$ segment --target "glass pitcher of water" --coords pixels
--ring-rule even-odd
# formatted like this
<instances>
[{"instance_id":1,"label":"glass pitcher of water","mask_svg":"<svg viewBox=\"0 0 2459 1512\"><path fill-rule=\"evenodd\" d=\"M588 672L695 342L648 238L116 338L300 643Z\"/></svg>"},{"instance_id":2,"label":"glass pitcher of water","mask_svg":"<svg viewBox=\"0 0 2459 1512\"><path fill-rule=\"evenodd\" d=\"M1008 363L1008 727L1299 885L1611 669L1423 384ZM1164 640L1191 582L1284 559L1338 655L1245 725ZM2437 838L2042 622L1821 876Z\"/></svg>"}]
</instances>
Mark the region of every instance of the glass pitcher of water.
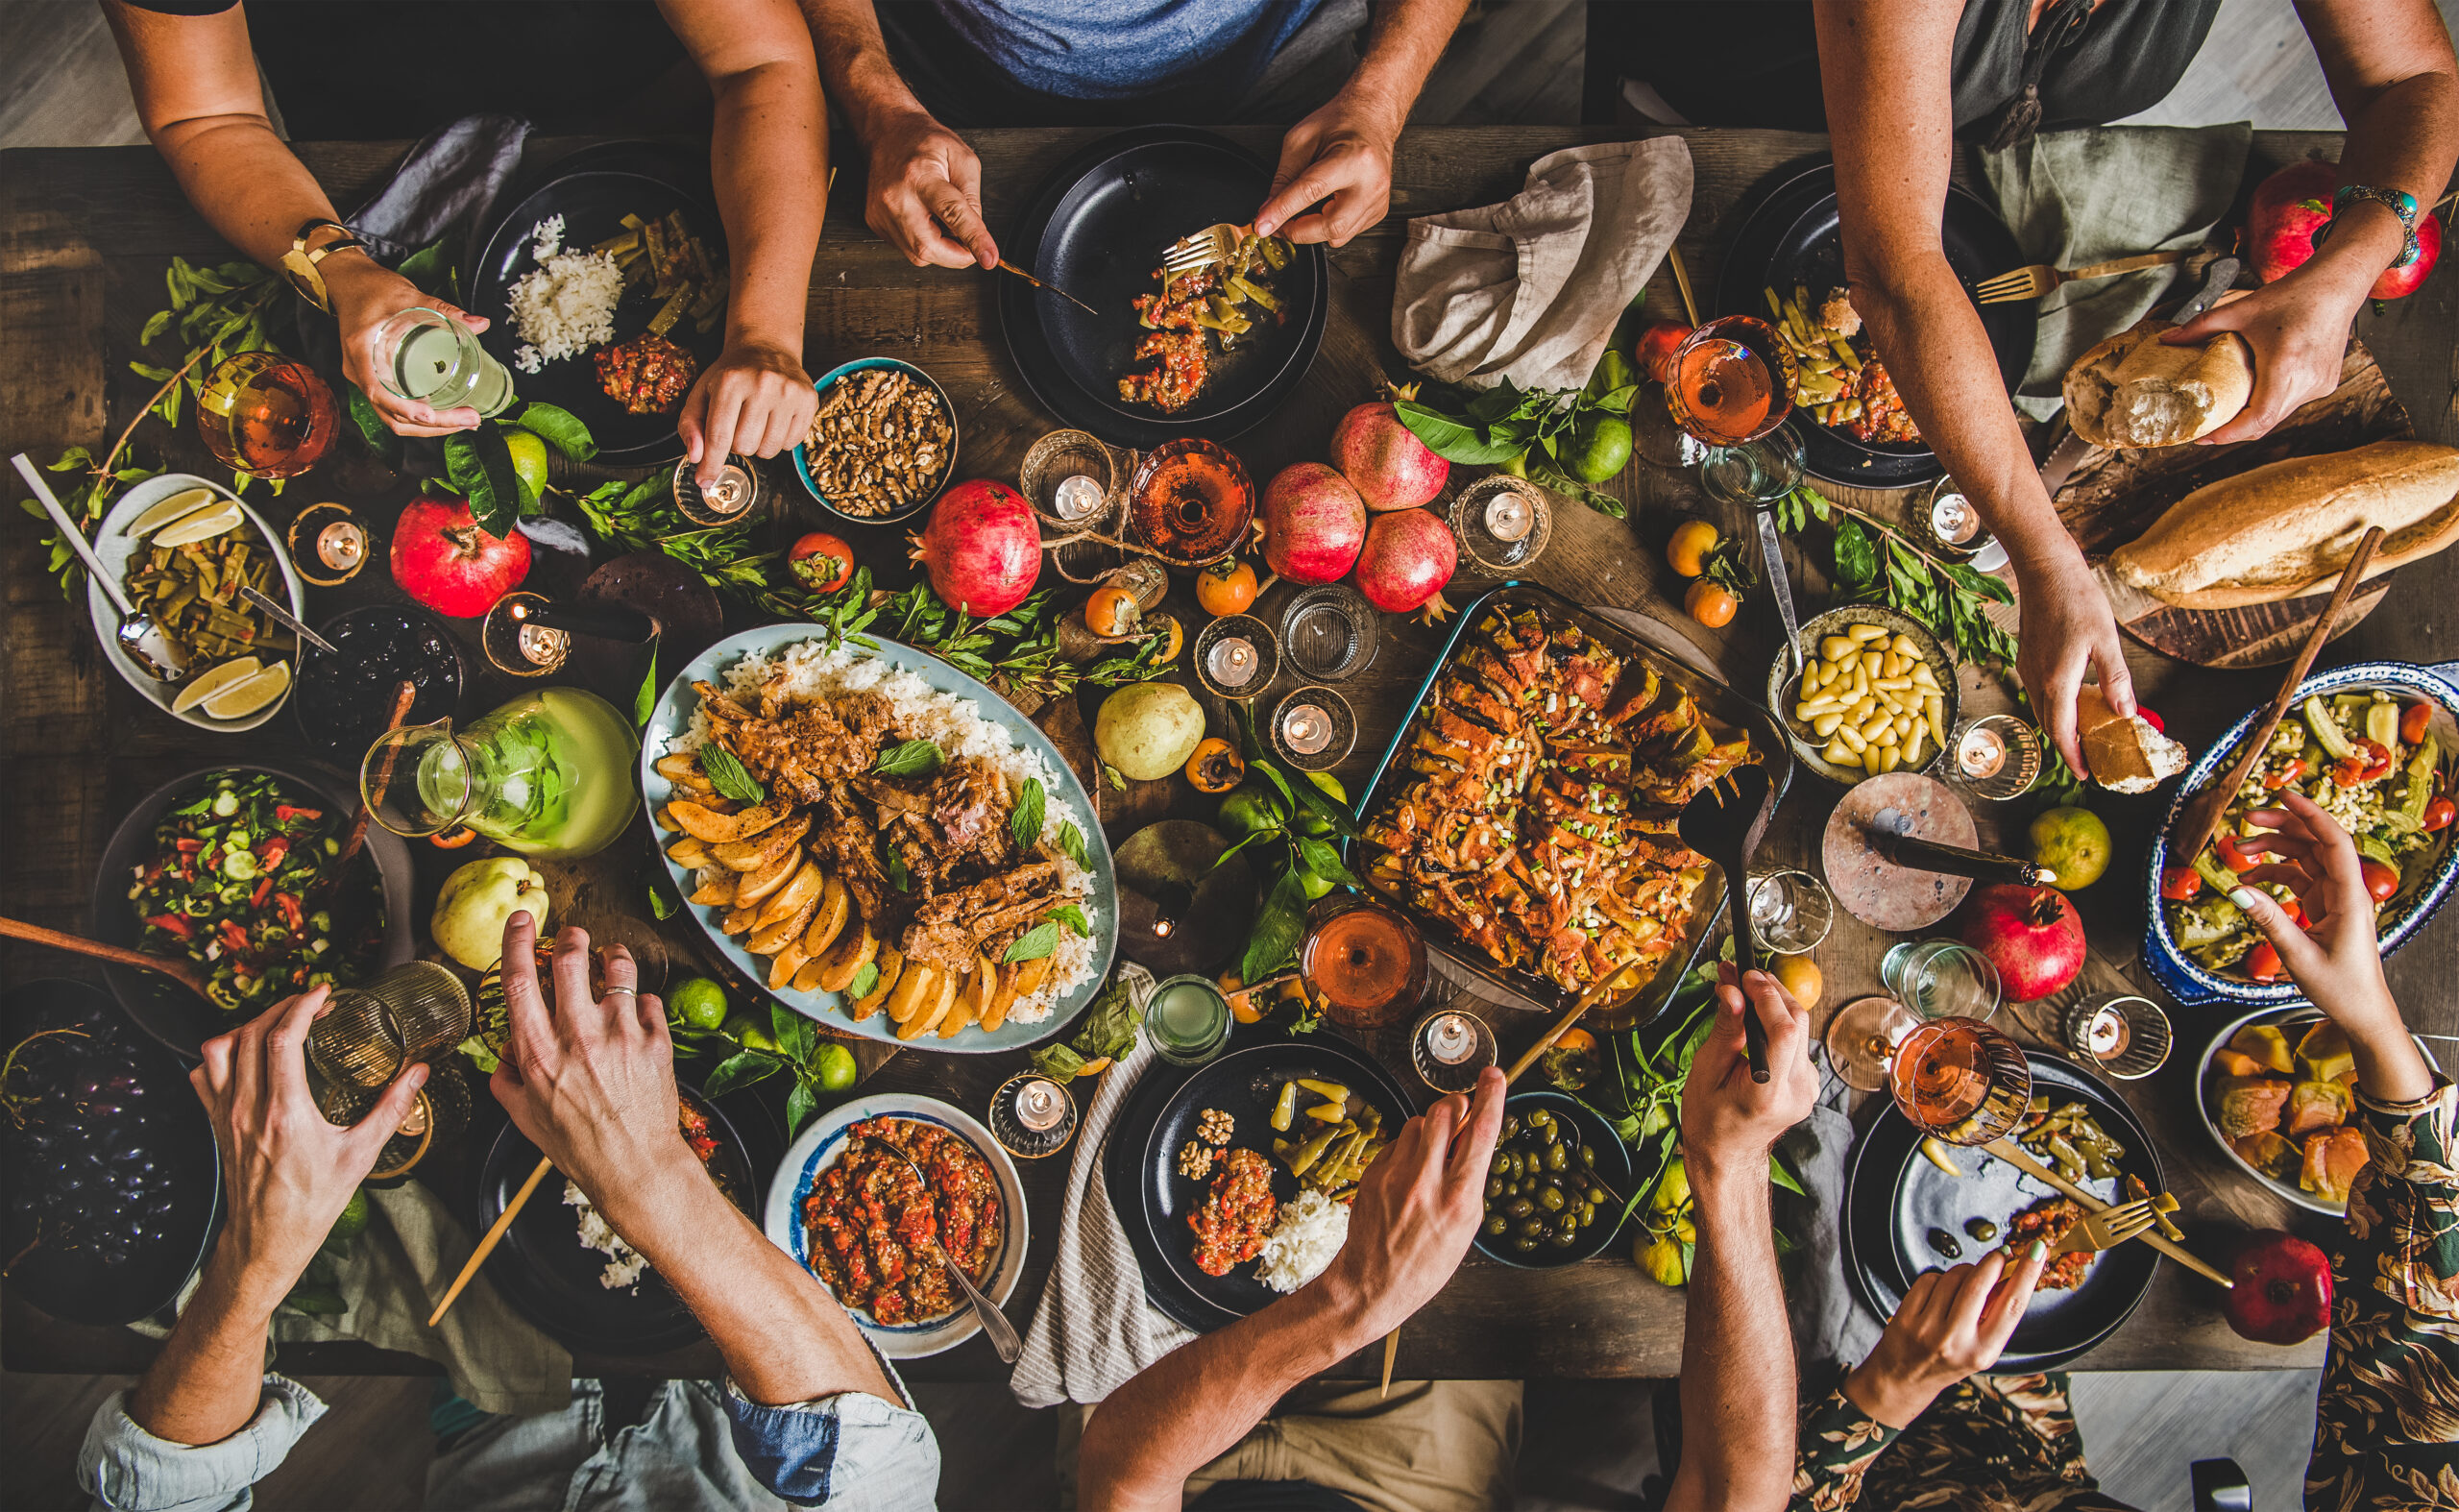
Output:
<instances>
[{"instance_id":1,"label":"glass pitcher of water","mask_svg":"<svg viewBox=\"0 0 2459 1512\"><path fill-rule=\"evenodd\" d=\"M583 689L550 686L506 703L458 732L449 719L390 731L369 748L360 775L362 794L375 819L398 835L422 838L463 825L516 851L546 857L585 857L603 849L622 832L640 803L633 774L640 747L629 723L611 704Z\"/></svg>"}]
</instances>

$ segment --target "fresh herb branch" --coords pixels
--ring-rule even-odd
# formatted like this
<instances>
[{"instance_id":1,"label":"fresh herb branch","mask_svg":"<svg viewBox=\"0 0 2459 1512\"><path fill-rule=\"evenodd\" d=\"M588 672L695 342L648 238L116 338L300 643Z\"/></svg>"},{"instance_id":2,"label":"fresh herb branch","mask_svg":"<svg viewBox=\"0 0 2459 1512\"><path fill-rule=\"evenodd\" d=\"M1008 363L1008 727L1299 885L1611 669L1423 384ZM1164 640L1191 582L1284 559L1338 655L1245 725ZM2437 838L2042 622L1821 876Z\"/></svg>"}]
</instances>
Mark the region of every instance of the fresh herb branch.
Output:
<instances>
[{"instance_id":1,"label":"fresh herb branch","mask_svg":"<svg viewBox=\"0 0 2459 1512\"><path fill-rule=\"evenodd\" d=\"M1566 451L1581 446L1599 417L1626 420L1637 390L1636 381L1615 381L1614 358L1630 364L1610 345L1588 387L1575 390L1521 390L1507 379L1489 389L1471 391L1427 385L1428 398L1419 399L1415 388L1396 389L1395 412L1403 425L1431 450L1449 461L1470 465L1500 465L1618 520L1627 513L1621 500L1571 476Z\"/></svg>"}]
</instances>

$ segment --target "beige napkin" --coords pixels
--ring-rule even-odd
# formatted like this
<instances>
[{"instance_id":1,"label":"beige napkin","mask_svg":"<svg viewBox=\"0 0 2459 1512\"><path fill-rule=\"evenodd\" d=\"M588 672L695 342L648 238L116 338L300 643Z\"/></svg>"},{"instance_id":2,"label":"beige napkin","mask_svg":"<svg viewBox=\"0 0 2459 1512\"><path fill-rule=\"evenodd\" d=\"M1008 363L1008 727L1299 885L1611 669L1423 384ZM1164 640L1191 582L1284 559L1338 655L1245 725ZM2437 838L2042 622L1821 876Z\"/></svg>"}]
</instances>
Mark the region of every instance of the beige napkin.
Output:
<instances>
[{"instance_id":1,"label":"beige napkin","mask_svg":"<svg viewBox=\"0 0 2459 1512\"><path fill-rule=\"evenodd\" d=\"M1623 309L1648 280L1688 216L1692 191L1692 165L1687 142L1676 135L1568 149L1536 160L1521 194L1504 204L1410 220L1391 315L1393 342L1414 368L1447 383L1484 388L1506 379L1523 389L1573 389L1587 382Z\"/></svg>"},{"instance_id":2,"label":"beige napkin","mask_svg":"<svg viewBox=\"0 0 2459 1512\"><path fill-rule=\"evenodd\" d=\"M1076 1139L1054 1264L1011 1378L1011 1392L1023 1405L1040 1409L1068 1401L1095 1404L1140 1371L1196 1336L1161 1313L1147 1301L1138 1262L1109 1199L1103 1172L1104 1149L1111 1125L1146 1072L1159 1061L1149 1041L1144 1041L1102 1077ZM1140 1014L1156 983L1150 972L1132 962L1118 966Z\"/></svg>"}]
</instances>

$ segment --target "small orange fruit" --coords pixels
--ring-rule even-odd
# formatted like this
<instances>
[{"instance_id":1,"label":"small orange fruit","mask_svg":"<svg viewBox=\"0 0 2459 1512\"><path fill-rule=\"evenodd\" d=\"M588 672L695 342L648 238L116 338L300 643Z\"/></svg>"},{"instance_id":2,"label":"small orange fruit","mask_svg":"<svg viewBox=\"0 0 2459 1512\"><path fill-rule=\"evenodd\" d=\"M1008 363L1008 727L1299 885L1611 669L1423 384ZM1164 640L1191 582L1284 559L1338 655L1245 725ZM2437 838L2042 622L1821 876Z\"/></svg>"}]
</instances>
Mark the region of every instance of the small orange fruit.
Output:
<instances>
[{"instance_id":1,"label":"small orange fruit","mask_svg":"<svg viewBox=\"0 0 2459 1512\"><path fill-rule=\"evenodd\" d=\"M1692 332L1692 328L1679 322L1658 322L1647 326L1641 333L1636 346L1636 363L1652 380L1662 383L1668 381L1669 362L1674 352Z\"/></svg>"},{"instance_id":2,"label":"small orange fruit","mask_svg":"<svg viewBox=\"0 0 2459 1512\"><path fill-rule=\"evenodd\" d=\"M1248 1024L1260 1022L1264 1015L1264 1008L1254 1000L1254 994L1239 990L1243 985L1242 979L1235 971L1226 971L1217 978L1217 984L1225 995L1235 1021Z\"/></svg>"},{"instance_id":3,"label":"small orange fruit","mask_svg":"<svg viewBox=\"0 0 2459 1512\"><path fill-rule=\"evenodd\" d=\"M1685 609L1696 622L1711 628L1722 627L1731 622L1739 608L1739 599L1731 590L1710 579L1702 578L1692 584L1685 598Z\"/></svg>"},{"instance_id":4,"label":"small orange fruit","mask_svg":"<svg viewBox=\"0 0 2459 1512\"><path fill-rule=\"evenodd\" d=\"M1707 557L1719 542L1720 534L1716 525L1705 520L1687 520L1673 530L1667 550L1668 560L1675 572L1685 578L1697 578L1705 570Z\"/></svg>"},{"instance_id":5,"label":"small orange fruit","mask_svg":"<svg viewBox=\"0 0 2459 1512\"><path fill-rule=\"evenodd\" d=\"M1823 974L1807 955L1786 955L1778 957L1770 969L1777 981L1804 1012L1815 1008L1823 994Z\"/></svg>"},{"instance_id":6,"label":"small orange fruit","mask_svg":"<svg viewBox=\"0 0 2459 1512\"><path fill-rule=\"evenodd\" d=\"M1180 621L1174 616L1163 615L1152 626L1154 632L1160 636L1162 644L1156 659L1164 664L1174 661L1184 646L1184 633Z\"/></svg>"},{"instance_id":7,"label":"small orange fruit","mask_svg":"<svg viewBox=\"0 0 2459 1512\"><path fill-rule=\"evenodd\" d=\"M1140 615L1140 608L1133 595L1123 588L1107 584L1094 590L1083 608L1086 626L1096 635L1108 637L1124 636L1132 631Z\"/></svg>"},{"instance_id":8,"label":"small orange fruit","mask_svg":"<svg viewBox=\"0 0 2459 1512\"><path fill-rule=\"evenodd\" d=\"M1574 1026L1564 1031L1556 1042L1557 1047L1572 1052L1593 1050L1596 1042L1592 1033L1584 1028Z\"/></svg>"},{"instance_id":9,"label":"small orange fruit","mask_svg":"<svg viewBox=\"0 0 2459 1512\"><path fill-rule=\"evenodd\" d=\"M1204 569L1197 578L1196 594L1199 604L1208 614L1219 617L1244 613L1253 603L1259 588L1253 566L1237 557L1226 557Z\"/></svg>"}]
</instances>

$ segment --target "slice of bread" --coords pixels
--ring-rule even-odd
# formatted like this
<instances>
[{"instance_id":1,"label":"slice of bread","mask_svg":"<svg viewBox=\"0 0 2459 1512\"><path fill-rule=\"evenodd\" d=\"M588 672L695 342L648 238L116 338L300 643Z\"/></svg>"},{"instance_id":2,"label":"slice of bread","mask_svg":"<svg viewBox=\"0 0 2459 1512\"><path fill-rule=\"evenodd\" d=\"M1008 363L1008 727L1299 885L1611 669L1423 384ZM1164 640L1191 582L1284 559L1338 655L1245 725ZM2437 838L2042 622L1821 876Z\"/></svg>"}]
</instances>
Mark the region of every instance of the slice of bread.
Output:
<instances>
[{"instance_id":1,"label":"slice of bread","mask_svg":"<svg viewBox=\"0 0 2459 1512\"><path fill-rule=\"evenodd\" d=\"M2078 692L2077 713L2082 752L2090 778L2111 791L2128 793L2147 792L2186 769L2192 755L2184 745L2168 738L2139 715L2120 716L2096 685L2086 685Z\"/></svg>"},{"instance_id":2,"label":"slice of bread","mask_svg":"<svg viewBox=\"0 0 2459 1512\"><path fill-rule=\"evenodd\" d=\"M2170 346L2157 339L2171 325L2152 321L2101 342L2071 366L2062 384L2070 424L2077 434L2097 447L2151 449L2180 444L2209 433L2239 414L2251 397L2254 376L2251 347L2234 332L2224 332L2202 346Z\"/></svg>"}]
</instances>

